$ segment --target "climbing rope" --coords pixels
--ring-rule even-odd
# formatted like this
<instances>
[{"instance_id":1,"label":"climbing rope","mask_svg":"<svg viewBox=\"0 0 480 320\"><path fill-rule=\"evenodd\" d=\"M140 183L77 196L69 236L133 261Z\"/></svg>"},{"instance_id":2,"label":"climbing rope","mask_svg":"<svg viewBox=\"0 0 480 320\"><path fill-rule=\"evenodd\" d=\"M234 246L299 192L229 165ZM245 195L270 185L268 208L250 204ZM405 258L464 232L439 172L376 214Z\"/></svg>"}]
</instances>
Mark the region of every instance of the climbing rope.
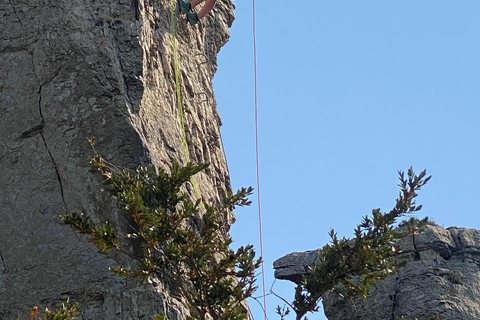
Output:
<instances>
[{"instance_id":1,"label":"climbing rope","mask_svg":"<svg viewBox=\"0 0 480 320\"><path fill-rule=\"evenodd\" d=\"M176 91L177 105L180 122L181 136L184 148L184 151L187 163L191 162L186 136L186 132L184 122L184 116L182 100L180 84L179 79L179 73L178 52L176 35L175 18L175 14L176 0L171 0L170 5L170 13L171 31L173 47L174 72L175 80ZM197 199L201 199L201 196L193 177L193 176L189 178L192 185L194 193ZM202 200L200 203L201 207L205 210L205 206Z\"/></svg>"},{"instance_id":2,"label":"climbing rope","mask_svg":"<svg viewBox=\"0 0 480 320\"><path fill-rule=\"evenodd\" d=\"M178 54L176 34L175 19L175 0L171 0L171 30L173 47L174 71L176 90L177 104L180 122L181 130L181 135L187 162L190 162L190 159L186 137L186 133L184 123L183 109L181 93L179 78Z\"/></svg>"},{"instance_id":3,"label":"climbing rope","mask_svg":"<svg viewBox=\"0 0 480 320\"><path fill-rule=\"evenodd\" d=\"M256 34L256 9L255 0L252 0L252 4L253 12L252 16L253 24L253 47L254 69L254 94L255 128L255 139L256 161L257 192L258 214L259 228L259 232L260 254L262 258L261 270L262 278L263 299L263 303L264 319L267 320L267 306L266 299L265 278L264 265L263 256L264 258L263 249L263 243L262 220L261 204L260 181L259 147L258 128L258 96L257 73L257 57Z\"/></svg>"}]
</instances>

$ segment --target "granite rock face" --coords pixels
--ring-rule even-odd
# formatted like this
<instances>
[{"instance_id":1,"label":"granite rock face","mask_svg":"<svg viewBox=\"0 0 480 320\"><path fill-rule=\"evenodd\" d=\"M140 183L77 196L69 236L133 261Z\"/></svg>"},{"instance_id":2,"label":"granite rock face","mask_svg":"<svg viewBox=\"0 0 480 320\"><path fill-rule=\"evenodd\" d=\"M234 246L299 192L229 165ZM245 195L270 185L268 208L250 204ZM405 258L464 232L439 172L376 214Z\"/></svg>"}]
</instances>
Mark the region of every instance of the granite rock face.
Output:
<instances>
[{"instance_id":1,"label":"granite rock face","mask_svg":"<svg viewBox=\"0 0 480 320\"><path fill-rule=\"evenodd\" d=\"M118 166L133 168L142 164L152 163L158 167L167 167L174 158L184 164L187 160L176 97L172 36L170 32L170 0L106 0L102 1L10 0L0 2L0 295L0 319L26 319L33 304L45 309L68 297L80 303L85 313L82 319L150 319L152 314L165 311L172 319L184 319L188 314L180 298L171 295L168 286L160 282L143 283L114 276L107 268L120 264L128 266L131 261L126 257L102 255L85 237L77 235L60 221L59 215L85 210L98 222L109 220L118 227L125 226L125 221L114 200L100 189L99 179L88 171L88 158L92 153L86 141L91 135L97 138L97 151ZM210 16L195 27L190 26L175 7L176 35L185 132L190 160L194 162L209 162L210 168L194 177L201 196L208 202L218 202L231 187L219 131L220 124L211 80L216 69L216 54L228 40L230 27L234 18L232 0L219 0Z\"/></svg>"},{"instance_id":2,"label":"granite rock face","mask_svg":"<svg viewBox=\"0 0 480 320\"><path fill-rule=\"evenodd\" d=\"M407 318L432 319L437 313L442 320L480 319L480 230L452 227L447 229L436 226L428 226L423 233L412 236L405 237L399 242L402 252L397 258L409 261L406 265L400 268L396 274L378 282L371 292L366 302L361 299L346 300L336 294L329 293L324 296L322 301L327 318L331 320L389 319L394 320L403 316ZM277 260L274 265L276 277L280 279L299 280L311 264L311 252L305 252L288 255ZM299 266L294 266L294 260L298 261Z\"/></svg>"},{"instance_id":3,"label":"granite rock face","mask_svg":"<svg viewBox=\"0 0 480 320\"><path fill-rule=\"evenodd\" d=\"M314 265L318 257L319 251L317 250L310 250L312 251L301 252L297 252L291 253L273 262L273 266L275 271L275 278L283 280L289 280L297 284L302 280L302 276L308 273L309 268Z\"/></svg>"}]
</instances>

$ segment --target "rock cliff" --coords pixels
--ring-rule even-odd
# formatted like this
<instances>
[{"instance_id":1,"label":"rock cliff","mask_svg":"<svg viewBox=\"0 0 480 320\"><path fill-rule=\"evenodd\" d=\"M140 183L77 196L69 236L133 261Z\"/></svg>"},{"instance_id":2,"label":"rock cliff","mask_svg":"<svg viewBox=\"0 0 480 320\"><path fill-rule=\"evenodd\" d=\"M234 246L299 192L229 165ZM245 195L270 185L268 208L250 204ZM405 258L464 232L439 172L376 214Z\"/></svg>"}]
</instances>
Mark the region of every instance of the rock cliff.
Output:
<instances>
[{"instance_id":1,"label":"rock cliff","mask_svg":"<svg viewBox=\"0 0 480 320\"><path fill-rule=\"evenodd\" d=\"M405 237L398 243L403 252L397 256L400 259L408 261L406 265L400 268L397 273L383 280L377 282L376 286L372 289L366 303L361 299L346 300L336 294L330 293L324 296L322 301L327 318L331 320L350 320L371 319L394 320L403 316L408 319L432 319L437 313L441 320L480 319L480 230L452 227L447 229L436 226L428 226L424 232L417 235ZM276 278L298 282L308 269L315 261L318 251L310 251L302 253L293 253L281 258L274 262L275 274Z\"/></svg>"},{"instance_id":2,"label":"rock cliff","mask_svg":"<svg viewBox=\"0 0 480 320\"><path fill-rule=\"evenodd\" d=\"M85 210L98 222L108 219L118 227L125 223L116 204L107 193L102 193L98 178L88 171L88 156L92 154L86 138L93 136L97 138L97 150L107 159L119 166L133 168L141 164L152 163L159 167L166 167L174 159L186 163L187 155L182 139L182 130L176 101L172 36L170 32L170 0L75 0L69 1L47 0L10 0L0 2L0 285L0 319L26 319L32 306L37 304L42 309L68 297L81 303L85 319L150 319L149 315L165 311L171 319L184 319L189 312L182 307L181 298L172 296L167 285L159 282L145 284L138 281L116 277L107 269L120 263L129 265L129 258L108 256L99 253L95 246L60 222L59 215ZM195 27L190 27L176 5L175 17L180 83L183 101L185 129L189 157L194 162L209 162L210 168L194 177L200 193L207 202L219 201L230 187L228 173L219 132L220 121L212 88L212 78L216 68L216 54L228 40L230 27L234 18L232 0L219 0L210 16Z\"/></svg>"}]
</instances>

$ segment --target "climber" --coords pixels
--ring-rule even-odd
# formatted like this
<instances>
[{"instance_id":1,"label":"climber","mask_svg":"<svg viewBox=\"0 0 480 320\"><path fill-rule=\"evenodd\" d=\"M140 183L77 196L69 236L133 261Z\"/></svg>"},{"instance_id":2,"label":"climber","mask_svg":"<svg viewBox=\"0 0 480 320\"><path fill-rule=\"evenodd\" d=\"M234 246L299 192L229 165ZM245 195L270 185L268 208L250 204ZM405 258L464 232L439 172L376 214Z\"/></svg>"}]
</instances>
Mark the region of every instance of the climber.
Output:
<instances>
[{"instance_id":1,"label":"climber","mask_svg":"<svg viewBox=\"0 0 480 320\"><path fill-rule=\"evenodd\" d=\"M191 0L191 2L188 2L184 0L179 0L180 2L180 6L182 10L187 16L188 20L191 25L194 25L198 23L200 19L201 19L209 13L213 8L215 4L216 0ZM197 13L192 10L199 4L205 1L205 3L201 10Z\"/></svg>"}]
</instances>

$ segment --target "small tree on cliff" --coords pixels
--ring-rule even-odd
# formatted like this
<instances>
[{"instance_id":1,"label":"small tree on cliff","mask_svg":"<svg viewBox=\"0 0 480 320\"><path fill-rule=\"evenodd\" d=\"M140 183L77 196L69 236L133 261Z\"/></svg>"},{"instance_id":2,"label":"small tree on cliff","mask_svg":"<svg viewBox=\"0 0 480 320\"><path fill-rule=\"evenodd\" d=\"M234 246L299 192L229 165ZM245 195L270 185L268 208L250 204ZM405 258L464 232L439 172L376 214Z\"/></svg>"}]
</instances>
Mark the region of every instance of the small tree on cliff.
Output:
<instances>
[{"instance_id":1,"label":"small tree on cliff","mask_svg":"<svg viewBox=\"0 0 480 320\"><path fill-rule=\"evenodd\" d=\"M42 316L38 306L34 306L31 311L30 315L30 319L34 319L39 316L38 320L72 320L82 315L76 310L80 303L70 303L68 298L67 301L59 303L56 309L52 311L46 308Z\"/></svg>"},{"instance_id":2,"label":"small tree on cliff","mask_svg":"<svg viewBox=\"0 0 480 320\"><path fill-rule=\"evenodd\" d=\"M100 155L96 154L90 159L91 169L102 177L108 191L121 203L133 222L132 231L125 235L128 238L140 239L143 247L143 258L139 260L137 269L118 267L111 270L120 276L147 277L156 275L160 277L170 276L174 288L178 289L186 300L193 318L202 320L209 319L236 320L247 319L246 307L241 304L256 290L255 281L255 272L261 263L260 259L255 260L255 253L252 246L240 247L236 252L229 248L232 241L227 231L228 227L223 217L236 206L242 206L251 204L246 197L252 192L253 188L243 188L235 194L229 194L220 206L214 206L202 203L199 199L195 203L183 188L193 175L206 168L206 164L180 166L177 162L173 162L169 172L163 169L155 170L153 166L140 167L134 172L108 165ZM87 234L103 253L113 250L121 250L120 237L109 222L97 226L88 215L76 213L62 216L63 221L81 233ZM165 316L158 316L154 319L163 319Z\"/></svg>"},{"instance_id":3,"label":"small tree on cliff","mask_svg":"<svg viewBox=\"0 0 480 320\"><path fill-rule=\"evenodd\" d=\"M389 212L383 213L378 209L372 210L372 217L365 216L363 221L355 230L355 237L351 239L345 238L339 239L333 229L330 231L331 243L324 246L319 252L319 258L308 274L304 276L302 282L296 286L295 298L291 306L296 313L296 319L300 320L309 312L318 311L318 302L327 291L334 291L346 297L359 295L366 299L370 289L378 279L382 279L395 272L398 267L404 263L392 259L398 251L395 241L404 236L415 232L428 222L428 218L421 220L411 218L404 223L407 227L407 232L402 232L395 228L398 220L406 215L420 210L422 206L416 206L415 201L417 191L429 181L431 176L426 177L426 171L423 171L417 176L410 167L405 177L404 172L399 172L400 192L397 198L395 207ZM277 307L277 313L283 318L288 311Z\"/></svg>"}]
</instances>

